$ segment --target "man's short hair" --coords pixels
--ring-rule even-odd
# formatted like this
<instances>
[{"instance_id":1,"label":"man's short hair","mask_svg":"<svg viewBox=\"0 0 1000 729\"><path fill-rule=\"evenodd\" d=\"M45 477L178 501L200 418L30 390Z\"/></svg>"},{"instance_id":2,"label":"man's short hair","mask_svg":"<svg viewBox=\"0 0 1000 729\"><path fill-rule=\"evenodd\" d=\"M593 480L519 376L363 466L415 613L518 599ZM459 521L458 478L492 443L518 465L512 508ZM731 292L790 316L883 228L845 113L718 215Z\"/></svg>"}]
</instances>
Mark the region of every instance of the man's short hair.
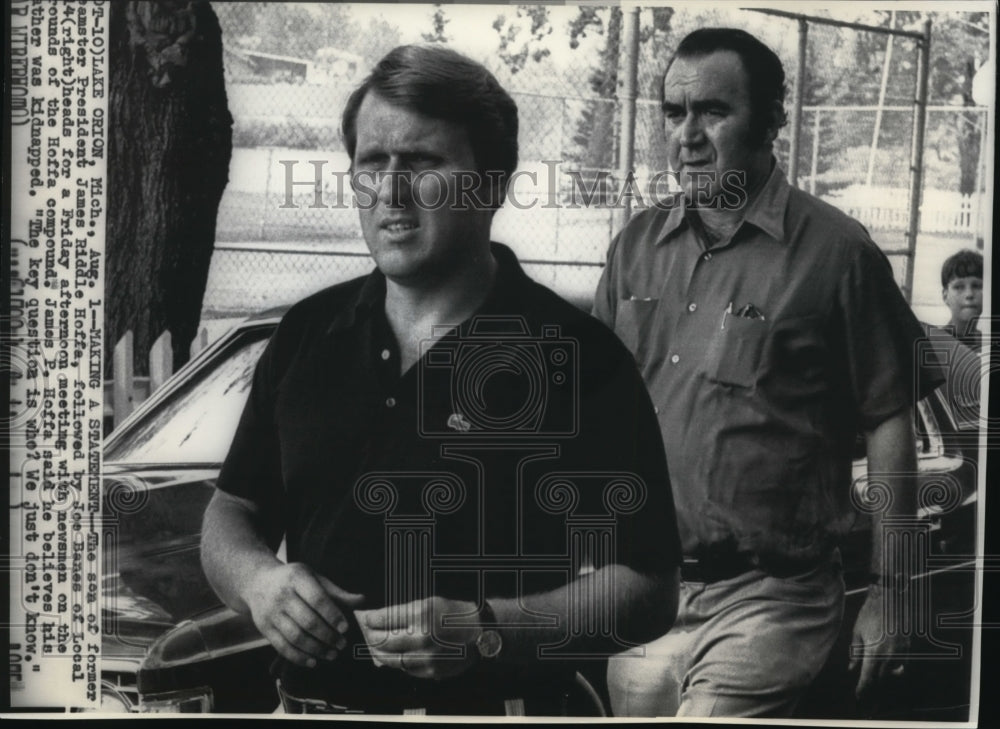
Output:
<instances>
[{"instance_id":1,"label":"man's short hair","mask_svg":"<svg viewBox=\"0 0 1000 729\"><path fill-rule=\"evenodd\" d=\"M941 273L942 288L947 288L951 281L957 278L974 277L983 278L983 264L984 260L982 254L968 249L963 249L946 259L942 266Z\"/></svg>"},{"instance_id":2,"label":"man's short hair","mask_svg":"<svg viewBox=\"0 0 1000 729\"><path fill-rule=\"evenodd\" d=\"M356 120L359 109L369 91L375 92L391 103L426 116L459 124L465 129L481 175L490 172L499 176L503 192L518 163L518 114L516 104L491 73L482 65L448 48L438 45L404 45L395 48L380 60L371 73L348 99L342 116L342 134L348 154L353 162L357 138Z\"/></svg>"},{"instance_id":3,"label":"man's short hair","mask_svg":"<svg viewBox=\"0 0 1000 729\"><path fill-rule=\"evenodd\" d=\"M688 34L679 44L664 73L664 79L675 59L703 57L719 51L733 51L740 58L749 79L749 93L751 105L751 135L757 144L763 143L770 128L778 129L787 123L784 102L786 93L785 74L781 60L769 47L752 35L740 29L720 27L698 29ZM661 96L663 87L661 82Z\"/></svg>"}]
</instances>

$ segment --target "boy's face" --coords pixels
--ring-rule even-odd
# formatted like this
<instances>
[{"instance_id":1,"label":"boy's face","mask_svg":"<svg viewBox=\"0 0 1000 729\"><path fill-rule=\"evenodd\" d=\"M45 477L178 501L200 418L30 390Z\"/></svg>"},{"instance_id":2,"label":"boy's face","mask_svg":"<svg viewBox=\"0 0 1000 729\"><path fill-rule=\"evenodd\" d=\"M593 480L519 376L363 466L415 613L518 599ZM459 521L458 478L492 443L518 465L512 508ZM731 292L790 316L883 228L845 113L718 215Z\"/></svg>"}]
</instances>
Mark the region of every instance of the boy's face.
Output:
<instances>
[{"instance_id":1,"label":"boy's face","mask_svg":"<svg viewBox=\"0 0 1000 729\"><path fill-rule=\"evenodd\" d=\"M943 292L943 299L950 311L952 324L966 324L971 320L980 316L982 312L982 278L974 276L952 278Z\"/></svg>"}]
</instances>

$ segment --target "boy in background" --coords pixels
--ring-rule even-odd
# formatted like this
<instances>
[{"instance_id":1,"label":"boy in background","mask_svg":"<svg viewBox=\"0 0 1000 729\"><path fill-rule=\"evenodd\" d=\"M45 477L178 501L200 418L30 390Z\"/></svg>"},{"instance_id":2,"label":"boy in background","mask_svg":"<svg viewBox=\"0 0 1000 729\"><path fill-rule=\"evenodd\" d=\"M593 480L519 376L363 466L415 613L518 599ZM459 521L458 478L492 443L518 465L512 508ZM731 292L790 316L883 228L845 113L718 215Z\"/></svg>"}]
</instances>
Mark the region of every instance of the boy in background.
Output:
<instances>
[{"instance_id":1,"label":"boy in background","mask_svg":"<svg viewBox=\"0 0 1000 729\"><path fill-rule=\"evenodd\" d=\"M977 327L978 320L982 313L983 301L982 285L983 273L983 256L978 252L966 249L958 252L948 258L943 264L941 274L943 300L950 310L951 316L945 329L962 343L978 352L982 345L982 334Z\"/></svg>"}]
</instances>

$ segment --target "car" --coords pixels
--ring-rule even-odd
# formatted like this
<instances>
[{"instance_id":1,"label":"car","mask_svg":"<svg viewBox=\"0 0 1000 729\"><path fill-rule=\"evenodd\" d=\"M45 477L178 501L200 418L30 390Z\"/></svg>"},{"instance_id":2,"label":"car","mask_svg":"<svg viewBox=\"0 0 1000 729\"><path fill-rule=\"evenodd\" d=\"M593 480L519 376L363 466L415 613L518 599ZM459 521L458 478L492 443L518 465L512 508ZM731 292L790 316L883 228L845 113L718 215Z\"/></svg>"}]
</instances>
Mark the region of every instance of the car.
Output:
<instances>
[{"instance_id":1,"label":"car","mask_svg":"<svg viewBox=\"0 0 1000 729\"><path fill-rule=\"evenodd\" d=\"M280 704L268 667L275 654L249 618L221 605L200 568L199 549L201 519L248 394L254 366L283 312L272 311L247 319L198 355L149 398L107 438L104 454L105 559L103 580L104 610L102 709L136 712L270 713ZM852 624L869 583L870 520L860 516L842 549L848 594L843 632L831 660L799 707L800 717L968 720L972 630L968 617L974 605L976 494L976 471L969 439L962 440L947 387L936 390L917 404L916 427L922 502L918 519L903 526L902 537L917 541L914 587L933 609L906 626L922 659L912 661L905 685L868 705L857 705L846 666ZM861 510L878 510L878 488L868 488L863 448L854 462L854 500ZM585 680L580 686L579 712L600 715L603 706ZM583 672L605 700L602 667L598 664Z\"/></svg>"}]
</instances>

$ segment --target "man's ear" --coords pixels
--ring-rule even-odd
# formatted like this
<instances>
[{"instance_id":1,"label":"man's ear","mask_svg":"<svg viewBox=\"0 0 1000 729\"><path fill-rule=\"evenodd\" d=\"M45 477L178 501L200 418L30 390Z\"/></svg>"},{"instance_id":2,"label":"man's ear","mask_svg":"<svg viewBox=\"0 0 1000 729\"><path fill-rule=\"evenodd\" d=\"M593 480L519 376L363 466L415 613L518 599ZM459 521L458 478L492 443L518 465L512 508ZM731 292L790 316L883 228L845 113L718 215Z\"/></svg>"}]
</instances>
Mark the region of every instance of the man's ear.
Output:
<instances>
[{"instance_id":1,"label":"man's ear","mask_svg":"<svg viewBox=\"0 0 1000 729\"><path fill-rule=\"evenodd\" d=\"M784 108L781 102L776 100L772 102L768 115L768 125L765 131L763 142L764 146L772 146L776 139L779 131L785 120L785 115Z\"/></svg>"},{"instance_id":2,"label":"man's ear","mask_svg":"<svg viewBox=\"0 0 1000 729\"><path fill-rule=\"evenodd\" d=\"M486 194L485 199L493 204L493 213L495 213L504 203L510 180L511 175L504 175L488 173L484 176L483 187Z\"/></svg>"},{"instance_id":3,"label":"man's ear","mask_svg":"<svg viewBox=\"0 0 1000 729\"><path fill-rule=\"evenodd\" d=\"M946 287L942 289L942 300L946 302L947 301L948 289L947 287Z\"/></svg>"}]
</instances>

